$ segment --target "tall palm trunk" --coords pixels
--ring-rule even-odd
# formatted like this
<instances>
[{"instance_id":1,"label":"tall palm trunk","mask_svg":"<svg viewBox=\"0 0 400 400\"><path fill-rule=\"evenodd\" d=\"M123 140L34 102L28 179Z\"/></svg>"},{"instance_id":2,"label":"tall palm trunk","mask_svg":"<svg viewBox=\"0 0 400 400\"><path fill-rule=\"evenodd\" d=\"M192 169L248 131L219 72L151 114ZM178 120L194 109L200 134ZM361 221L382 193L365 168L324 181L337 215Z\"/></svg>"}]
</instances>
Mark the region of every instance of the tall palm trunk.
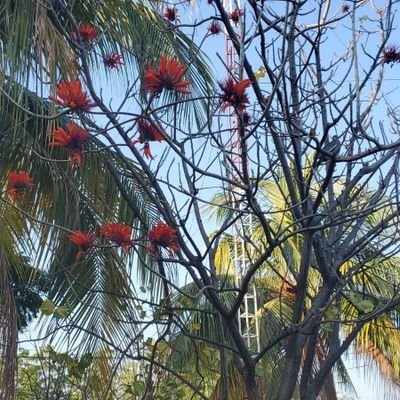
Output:
<instances>
[{"instance_id":1,"label":"tall palm trunk","mask_svg":"<svg viewBox=\"0 0 400 400\"><path fill-rule=\"evenodd\" d=\"M0 354L1 358L0 369L0 400L9 400L14 399L15 391L15 378L17 349L18 325L17 320L17 310L14 295L10 283L6 259L3 251L0 246Z\"/></svg>"}]
</instances>

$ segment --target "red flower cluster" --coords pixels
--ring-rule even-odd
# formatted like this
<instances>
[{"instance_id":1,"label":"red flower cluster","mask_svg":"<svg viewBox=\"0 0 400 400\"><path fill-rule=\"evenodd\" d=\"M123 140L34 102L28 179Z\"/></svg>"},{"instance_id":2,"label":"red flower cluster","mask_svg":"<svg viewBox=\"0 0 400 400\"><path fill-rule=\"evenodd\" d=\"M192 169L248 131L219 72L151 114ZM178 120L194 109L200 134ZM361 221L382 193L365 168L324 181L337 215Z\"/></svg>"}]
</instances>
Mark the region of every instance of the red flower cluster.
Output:
<instances>
[{"instance_id":1,"label":"red flower cluster","mask_svg":"<svg viewBox=\"0 0 400 400\"><path fill-rule=\"evenodd\" d=\"M138 120L138 124L139 138L132 142L131 144L134 145L137 143L144 144L143 150L144 154L147 158L153 159L150 149L149 143L148 142L152 141L156 141L160 142L164 140L167 135L163 128L159 125L156 125L145 119L142 118Z\"/></svg>"},{"instance_id":2,"label":"red flower cluster","mask_svg":"<svg viewBox=\"0 0 400 400\"><path fill-rule=\"evenodd\" d=\"M125 252L129 252L130 247L135 243L131 240L132 228L124 224L116 223L110 223L100 227L100 233L107 239L113 242L119 246L123 247Z\"/></svg>"},{"instance_id":3,"label":"red flower cluster","mask_svg":"<svg viewBox=\"0 0 400 400\"><path fill-rule=\"evenodd\" d=\"M211 35L215 35L220 33L222 32L222 28L219 22L215 20L211 22L208 28L208 30Z\"/></svg>"},{"instance_id":4,"label":"red flower cluster","mask_svg":"<svg viewBox=\"0 0 400 400\"><path fill-rule=\"evenodd\" d=\"M151 242L147 249L151 252L157 254L160 246L167 249L169 257L173 257L175 252L176 254L179 250L179 246L177 242L177 234L176 230L165 223L159 222L149 231L148 236L148 240Z\"/></svg>"},{"instance_id":5,"label":"red flower cluster","mask_svg":"<svg viewBox=\"0 0 400 400\"><path fill-rule=\"evenodd\" d=\"M78 168L81 164L82 156L82 152L87 142L90 138L89 132L72 122L73 123L67 123L66 128L67 129L59 128L55 130L50 134L53 136L54 141L48 144L51 146L56 146L63 147L70 152L70 167L76 162Z\"/></svg>"},{"instance_id":6,"label":"red flower cluster","mask_svg":"<svg viewBox=\"0 0 400 400\"><path fill-rule=\"evenodd\" d=\"M78 28L78 32L73 32L71 35L74 40L78 40L79 36L83 44L90 44L98 35L97 31L90 25L88 24L79 24Z\"/></svg>"},{"instance_id":7,"label":"red flower cluster","mask_svg":"<svg viewBox=\"0 0 400 400\"><path fill-rule=\"evenodd\" d=\"M82 83L78 80L73 81L62 81L57 85L56 90L56 97L50 96L48 97L53 101L62 106L70 108L72 112L84 112L89 110L95 106L95 104L91 102L86 92L82 91Z\"/></svg>"},{"instance_id":8,"label":"red flower cluster","mask_svg":"<svg viewBox=\"0 0 400 400\"><path fill-rule=\"evenodd\" d=\"M243 111L249 102L248 95L247 97L246 89L251 85L251 81L249 79L245 79L237 82L232 78L228 78L222 83L218 83L222 91L220 95L222 106L222 110L225 111L228 107L232 106L237 110Z\"/></svg>"},{"instance_id":9,"label":"red flower cluster","mask_svg":"<svg viewBox=\"0 0 400 400\"><path fill-rule=\"evenodd\" d=\"M244 11L240 9L236 8L230 14L230 19L236 24L238 23L241 16L244 16Z\"/></svg>"},{"instance_id":10,"label":"red flower cluster","mask_svg":"<svg viewBox=\"0 0 400 400\"><path fill-rule=\"evenodd\" d=\"M118 69L119 66L123 64L121 60L123 59L123 56L119 54L115 53L112 53L108 54L103 57L103 61L105 66L111 69Z\"/></svg>"},{"instance_id":11,"label":"red flower cluster","mask_svg":"<svg viewBox=\"0 0 400 400\"><path fill-rule=\"evenodd\" d=\"M246 111L244 111L242 115L242 121L244 125L246 125L250 124L251 120L251 115Z\"/></svg>"},{"instance_id":12,"label":"red flower cluster","mask_svg":"<svg viewBox=\"0 0 400 400\"><path fill-rule=\"evenodd\" d=\"M162 56L158 67L156 71L151 65L145 72L144 77L145 84L144 82L143 89L147 92L156 95L160 94L164 89L173 91L184 94L190 94L190 91L186 87L190 85L190 81L183 81L182 79L185 73L185 68L177 60L169 59L165 56Z\"/></svg>"},{"instance_id":13,"label":"red flower cluster","mask_svg":"<svg viewBox=\"0 0 400 400\"><path fill-rule=\"evenodd\" d=\"M12 170L9 174L8 179L8 183L7 187L6 192L11 198L14 202L18 200L24 201L26 198L28 189L34 185L33 181L29 174L24 171L20 171Z\"/></svg>"},{"instance_id":14,"label":"red flower cluster","mask_svg":"<svg viewBox=\"0 0 400 400\"><path fill-rule=\"evenodd\" d=\"M391 46L386 47L383 52L382 58L384 63L390 64L391 63L400 62L400 51L398 47L398 46L391 45Z\"/></svg>"},{"instance_id":15,"label":"red flower cluster","mask_svg":"<svg viewBox=\"0 0 400 400\"><path fill-rule=\"evenodd\" d=\"M344 13L346 13L350 11L350 5L346 3L344 3L341 8L341 11Z\"/></svg>"},{"instance_id":16,"label":"red flower cluster","mask_svg":"<svg viewBox=\"0 0 400 400\"><path fill-rule=\"evenodd\" d=\"M84 252L88 250L89 248L93 246L96 239L93 235L79 230L78 230L73 233L69 235L68 234L68 239L74 243L79 247L79 250L76 257L76 260L79 261Z\"/></svg>"},{"instance_id":17,"label":"red flower cluster","mask_svg":"<svg viewBox=\"0 0 400 400\"><path fill-rule=\"evenodd\" d=\"M168 7L165 9L163 14L164 18L170 22L180 22L180 17L178 13L178 11L176 7L172 6L173 7Z\"/></svg>"}]
</instances>

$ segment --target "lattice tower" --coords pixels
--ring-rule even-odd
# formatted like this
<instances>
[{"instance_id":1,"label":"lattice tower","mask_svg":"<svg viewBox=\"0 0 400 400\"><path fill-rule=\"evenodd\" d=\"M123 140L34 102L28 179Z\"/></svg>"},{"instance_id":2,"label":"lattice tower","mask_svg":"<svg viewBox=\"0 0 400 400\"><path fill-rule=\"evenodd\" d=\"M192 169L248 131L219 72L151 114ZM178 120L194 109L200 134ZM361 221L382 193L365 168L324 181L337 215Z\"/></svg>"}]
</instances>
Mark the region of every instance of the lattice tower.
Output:
<instances>
[{"instance_id":1,"label":"lattice tower","mask_svg":"<svg viewBox=\"0 0 400 400\"><path fill-rule=\"evenodd\" d=\"M248 269L251 262L253 252L249 244L249 240L252 236L253 222L251 213L247 211L247 206L244 200L244 193L237 187L229 188L233 198L233 203L238 217L233 227L234 257L236 283L237 287L241 286L242 280ZM256 286L253 282L249 287L248 291L245 295L237 317L240 332L250 350L259 352L260 348L259 321L257 314L258 307L257 300ZM241 171L240 144L238 128L238 119L236 114L233 109L228 109L229 114L228 119L228 127L230 134L230 155L233 166L231 176L232 181L235 181L237 177L236 171ZM228 35L225 33L225 53L226 59L227 77L235 77L236 81L243 78L239 76L238 59L235 48ZM223 4L226 12L230 13L236 8L240 8L239 2L230 0L224 0ZM240 30L236 27L237 35Z\"/></svg>"}]
</instances>

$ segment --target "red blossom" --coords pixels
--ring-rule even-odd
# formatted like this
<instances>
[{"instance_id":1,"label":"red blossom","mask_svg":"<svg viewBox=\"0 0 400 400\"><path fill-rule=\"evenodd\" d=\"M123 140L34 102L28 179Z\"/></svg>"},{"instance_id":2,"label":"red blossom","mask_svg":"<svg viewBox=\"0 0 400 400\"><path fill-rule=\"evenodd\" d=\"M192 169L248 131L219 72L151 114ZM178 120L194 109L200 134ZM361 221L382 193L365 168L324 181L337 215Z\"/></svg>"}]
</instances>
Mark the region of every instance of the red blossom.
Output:
<instances>
[{"instance_id":1,"label":"red blossom","mask_svg":"<svg viewBox=\"0 0 400 400\"><path fill-rule=\"evenodd\" d=\"M118 223L110 223L100 227L100 233L107 239L113 242L119 246L123 247L125 252L129 252L130 247L135 243L131 239L132 232L132 228L124 224Z\"/></svg>"},{"instance_id":2,"label":"red blossom","mask_svg":"<svg viewBox=\"0 0 400 400\"><path fill-rule=\"evenodd\" d=\"M54 130L51 134L53 137L54 141L49 143L50 146L54 146L63 147L70 152L70 166L76 163L78 167L81 167L82 153L88 140L90 139L90 135L88 131L71 122L66 124L66 129L60 128Z\"/></svg>"},{"instance_id":3,"label":"red blossom","mask_svg":"<svg viewBox=\"0 0 400 400\"><path fill-rule=\"evenodd\" d=\"M179 246L177 242L177 234L176 230L165 223L159 221L148 233L148 240L151 242L147 249L153 253L158 253L160 247L167 249L169 256L173 257L175 253L179 252Z\"/></svg>"},{"instance_id":4,"label":"red blossom","mask_svg":"<svg viewBox=\"0 0 400 400\"><path fill-rule=\"evenodd\" d=\"M156 95L160 94L164 89L168 90L172 90L178 93L186 94L190 94L190 92L187 88L191 82L182 80L185 73L185 68L180 62L174 59L169 59L165 56L162 56L158 67L156 70L151 66L145 71L144 78L145 84L144 82L143 89L147 92Z\"/></svg>"},{"instance_id":5,"label":"red blossom","mask_svg":"<svg viewBox=\"0 0 400 400\"><path fill-rule=\"evenodd\" d=\"M346 13L350 11L350 5L346 3L344 3L341 8L341 11L344 13Z\"/></svg>"},{"instance_id":6,"label":"red blossom","mask_svg":"<svg viewBox=\"0 0 400 400\"><path fill-rule=\"evenodd\" d=\"M68 234L68 239L74 243L79 247L79 250L76 257L76 260L79 261L84 252L88 250L89 248L93 246L96 239L92 234L78 230L73 233L69 235Z\"/></svg>"},{"instance_id":7,"label":"red blossom","mask_svg":"<svg viewBox=\"0 0 400 400\"><path fill-rule=\"evenodd\" d=\"M384 63L390 64L391 63L400 62L400 52L399 47L394 45L390 45L384 49L382 57Z\"/></svg>"},{"instance_id":8,"label":"red blossom","mask_svg":"<svg viewBox=\"0 0 400 400\"><path fill-rule=\"evenodd\" d=\"M78 40L79 37L84 44L90 44L98 35L98 34L94 27L89 24L79 24L78 28L78 32L74 32L70 34L74 40ZM79 31L79 35L78 34Z\"/></svg>"},{"instance_id":9,"label":"red blossom","mask_svg":"<svg viewBox=\"0 0 400 400\"><path fill-rule=\"evenodd\" d=\"M56 90L56 97L50 96L49 97L51 100L64 107L70 108L72 112L84 112L89 110L95 106L95 104L91 102L86 92L82 91L82 83L78 80L73 81L62 81L57 85Z\"/></svg>"},{"instance_id":10,"label":"red blossom","mask_svg":"<svg viewBox=\"0 0 400 400\"><path fill-rule=\"evenodd\" d=\"M220 33L222 32L222 28L219 22L215 20L211 22L208 28L208 30L211 35L215 35Z\"/></svg>"},{"instance_id":11,"label":"red blossom","mask_svg":"<svg viewBox=\"0 0 400 400\"><path fill-rule=\"evenodd\" d=\"M246 111L244 111L242 115L242 120L244 125L248 125L251 121L251 115Z\"/></svg>"},{"instance_id":12,"label":"red blossom","mask_svg":"<svg viewBox=\"0 0 400 400\"><path fill-rule=\"evenodd\" d=\"M7 187L6 192L11 198L14 202L18 200L24 201L26 198L28 189L34 185L32 178L30 177L28 173L24 171L20 171L12 170L9 174L8 179L8 183Z\"/></svg>"},{"instance_id":13,"label":"red blossom","mask_svg":"<svg viewBox=\"0 0 400 400\"><path fill-rule=\"evenodd\" d=\"M239 22L240 17L244 15L244 11L240 9L236 8L230 14L230 18L235 24Z\"/></svg>"},{"instance_id":14,"label":"red blossom","mask_svg":"<svg viewBox=\"0 0 400 400\"><path fill-rule=\"evenodd\" d=\"M179 16L177 8L173 6L169 7L168 7L165 9L163 14L164 18L170 22L180 22L180 16Z\"/></svg>"},{"instance_id":15,"label":"red blossom","mask_svg":"<svg viewBox=\"0 0 400 400\"><path fill-rule=\"evenodd\" d=\"M222 106L222 110L224 111L231 106L238 110L243 111L249 102L248 95L247 97L246 89L251 85L251 81L249 79L245 79L238 82L231 78L227 78L223 83L218 83L223 92L220 96Z\"/></svg>"},{"instance_id":16,"label":"red blossom","mask_svg":"<svg viewBox=\"0 0 400 400\"><path fill-rule=\"evenodd\" d=\"M150 159L154 159L154 158L151 152L150 146L148 142L146 142L143 147L142 149L146 158Z\"/></svg>"},{"instance_id":17,"label":"red blossom","mask_svg":"<svg viewBox=\"0 0 400 400\"><path fill-rule=\"evenodd\" d=\"M119 54L115 53L109 53L111 54L106 54L103 58L104 65L109 68L112 69L118 69L120 65L123 65L123 62L121 61L123 58L123 56Z\"/></svg>"},{"instance_id":18,"label":"red blossom","mask_svg":"<svg viewBox=\"0 0 400 400\"><path fill-rule=\"evenodd\" d=\"M160 142L164 140L167 135L163 128L159 125L156 125L147 120L141 117L138 121L139 138L132 142L131 144L134 145L137 143L144 144L143 150L144 154L147 158L153 159L150 149L149 143L148 142L152 141L156 141Z\"/></svg>"}]
</instances>

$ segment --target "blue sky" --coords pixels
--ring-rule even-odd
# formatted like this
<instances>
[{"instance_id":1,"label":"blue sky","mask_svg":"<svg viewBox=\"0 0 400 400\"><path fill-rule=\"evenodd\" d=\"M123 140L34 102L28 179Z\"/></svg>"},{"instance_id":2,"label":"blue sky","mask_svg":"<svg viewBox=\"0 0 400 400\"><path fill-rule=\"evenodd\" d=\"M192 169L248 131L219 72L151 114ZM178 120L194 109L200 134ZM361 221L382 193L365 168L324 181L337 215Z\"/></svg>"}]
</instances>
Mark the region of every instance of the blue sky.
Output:
<instances>
[{"instance_id":1,"label":"blue sky","mask_svg":"<svg viewBox=\"0 0 400 400\"><path fill-rule=\"evenodd\" d=\"M354 380L355 386L361 400L383 400L382 391L374 382L373 378L365 379L361 366L356 368L351 360L348 363L349 371ZM223 56L224 42L222 36L211 39L207 39L203 48L212 60L216 75L219 79L223 79L225 72L220 61L215 55L217 52ZM328 58L342 53L347 45L349 32L345 26L331 31L330 41L326 46L326 54ZM396 65L392 68L386 67L387 77L384 83L384 89L388 94L386 100L391 103L395 104L400 81L399 76L400 65ZM123 93L122 86L115 78L116 71L113 71L107 78L107 85L103 76L97 84L103 87L104 93L117 104L121 97L121 93ZM210 11L210 7L205 3L201 7L201 12L206 16ZM163 144L155 144L153 153L157 154L157 150L162 150ZM350 76L344 83L349 86L355 82ZM377 110L382 109L381 118L385 119L384 108L379 105ZM366 7L364 16L360 11L360 17L371 15ZM258 68L259 62L254 59L254 70ZM184 13L182 10L181 14L182 22L184 22ZM377 43L370 43L371 48L376 47ZM376 1L378 5L383 1ZM196 19L196 15L193 15L192 19ZM400 41L398 31L396 34ZM265 83L265 88L269 87ZM374 77L371 81L373 84ZM382 100L380 104L384 104ZM101 118L98 122L102 122Z\"/></svg>"}]
</instances>

